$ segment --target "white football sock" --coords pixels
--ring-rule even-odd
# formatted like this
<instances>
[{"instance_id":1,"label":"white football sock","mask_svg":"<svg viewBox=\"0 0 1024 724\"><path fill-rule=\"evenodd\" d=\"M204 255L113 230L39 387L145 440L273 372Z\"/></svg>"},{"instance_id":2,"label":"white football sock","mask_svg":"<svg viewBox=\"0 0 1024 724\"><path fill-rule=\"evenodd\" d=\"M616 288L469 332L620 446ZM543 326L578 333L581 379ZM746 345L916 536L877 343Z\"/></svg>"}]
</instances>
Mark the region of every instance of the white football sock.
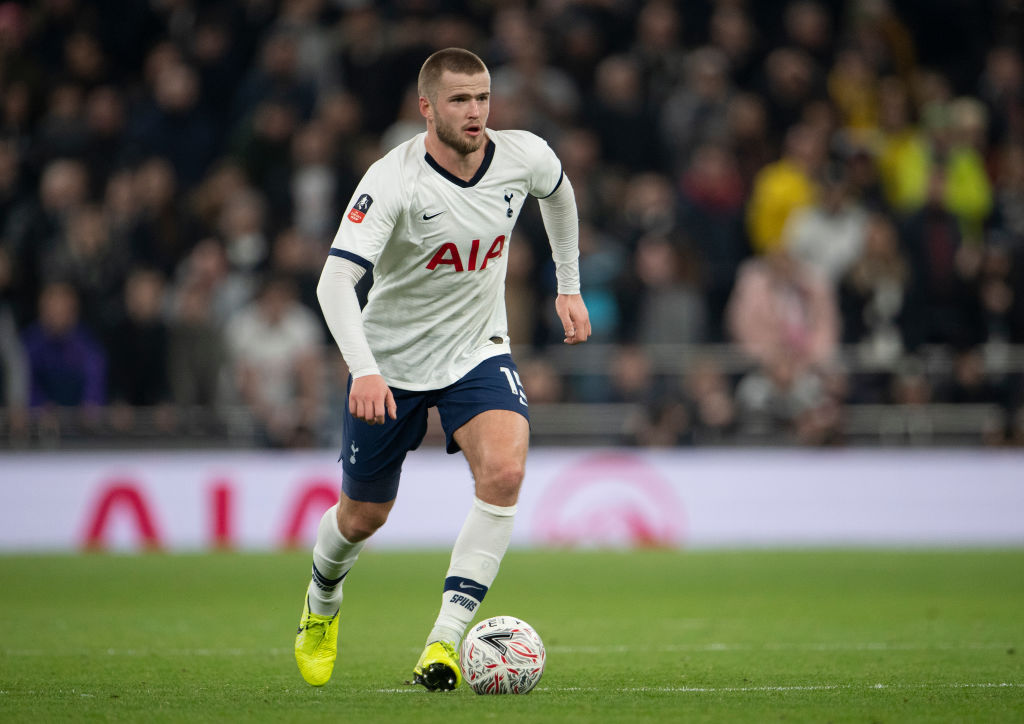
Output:
<instances>
[{"instance_id":1,"label":"white football sock","mask_svg":"<svg viewBox=\"0 0 1024 724\"><path fill-rule=\"evenodd\" d=\"M316 543L313 550L313 560L312 579L308 587L308 595L310 611L318 615L332 616L339 610L343 595L342 590L343 580L355 562L366 541L353 543L347 540L338 529L335 505L325 512L319 525Z\"/></svg>"},{"instance_id":2,"label":"white football sock","mask_svg":"<svg viewBox=\"0 0 1024 724\"><path fill-rule=\"evenodd\" d=\"M454 545L450 564L445 581L440 612L427 640L428 644L435 641L448 641L458 647L465 629L473 618L484 596L496 577L500 563L509 545L517 506L504 507L488 504L475 497L474 502Z\"/></svg>"}]
</instances>

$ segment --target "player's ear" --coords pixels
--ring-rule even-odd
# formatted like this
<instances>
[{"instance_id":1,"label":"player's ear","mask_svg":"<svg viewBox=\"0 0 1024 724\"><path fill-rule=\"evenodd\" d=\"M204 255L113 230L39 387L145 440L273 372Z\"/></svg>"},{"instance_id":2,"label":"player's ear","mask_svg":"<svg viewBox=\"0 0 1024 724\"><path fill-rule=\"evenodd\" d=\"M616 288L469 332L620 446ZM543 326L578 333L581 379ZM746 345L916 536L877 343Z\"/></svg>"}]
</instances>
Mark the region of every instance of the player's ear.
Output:
<instances>
[{"instance_id":1,"label":"player's ear","mask_svg":"<svg viewBox=\"0 0 1024 724\"><path fill-rule=\"evenodd\" d=\"M432 107L428 98L424 96L419 96L419 111L424 118L428 120L432 120Z\"/></svg>"}]
</instances>

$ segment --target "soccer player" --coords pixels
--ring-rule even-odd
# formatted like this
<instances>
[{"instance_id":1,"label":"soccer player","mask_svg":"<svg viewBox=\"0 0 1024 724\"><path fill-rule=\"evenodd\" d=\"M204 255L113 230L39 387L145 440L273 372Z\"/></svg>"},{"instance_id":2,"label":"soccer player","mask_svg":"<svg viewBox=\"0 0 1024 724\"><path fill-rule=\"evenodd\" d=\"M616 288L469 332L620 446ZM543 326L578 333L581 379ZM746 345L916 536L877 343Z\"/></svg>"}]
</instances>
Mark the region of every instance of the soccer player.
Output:
<instances>
[{"instance_id":1,"label":"soccer player","mask_svg":"<svg viewBox=\"0 0 1024 724\"><path fill-rule=\"evenodd\" d=\"M367 539L385 522L396 498L403 459L425 436L428 407L437 406L450 454L462 450L475 481L475 499L456 540L444 584L439 614L413 671L413 681L431 690L454 689L461 681L457 650L463 634L493 582L509 543L527 453L529 429L527 399L510 353L504 299L508 241L527 195L538 197L559 283L555 306L568 344L584 343L591 333L588 312L579 292L577 214L573 190L556 156L543 140L526 131L496 131L487 128L491 78L482 59L468 51L451 47L429 56L418 77L419 106L427 131L402 144L372 165L360 182L334 240L318 286L318 296L329 327L351 371L342 450L343 480L339 502L322 516L313 553L313 569L294 649L301 674L313 686L329 681L336 656L342 584ZM374 282L361 312L354 287L369 272Z\"/></svg>"}]
</instances>

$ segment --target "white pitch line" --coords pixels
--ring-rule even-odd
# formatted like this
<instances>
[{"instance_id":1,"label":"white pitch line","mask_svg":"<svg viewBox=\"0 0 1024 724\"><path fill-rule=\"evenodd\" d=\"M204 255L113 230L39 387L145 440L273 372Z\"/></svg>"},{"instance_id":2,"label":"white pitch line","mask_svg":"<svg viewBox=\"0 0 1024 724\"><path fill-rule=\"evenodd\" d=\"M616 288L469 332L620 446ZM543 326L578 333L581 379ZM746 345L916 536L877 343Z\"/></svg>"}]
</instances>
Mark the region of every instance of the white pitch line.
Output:
<instances>
[{"instance_id":1,"label":"white pitch line","mask_svg":"<svg viewBox=\"0 0 1024 724\"><path fill-rule=\"evenodd\" d=\"M912 684L823 684L733 687L588 687L537 687L537 692L566 693L578 692L610 694L631 694L642 693L665 694L728 694L810 692L837 691L931 690L952 689L958 690L981 689L1015 689L1024 688L1024 683L1014 682L933 682ZM371 691L382 694L408 694L422 691L419 687L410 685L398 688L379 688ZM41 692L16 692L6 689L0 691L0 696L18 693L34 695ZM94 694L80 693L80 697L92 697ZM70 693L75 694L78 690L72 689ZM64 693L62 689L56 693ZM53 695L52 689L48 694Z\"/></svg>"},{"instance_id":2,"label":"white pitch line","mask_svg":"<svg viewBox=\"0 0 1024 724\"><path fill-rule=\"evenodd\" d=\"M947 689L979 689L1024 688L1024 683L1009 682L945 683L934 683L906 684L887 684L879 683L863 685L849 684L824 684L776 686L724 687L554 687L539 686L535 690L539 692L566 693L576 692L621 694L642 693L677 693L681 694L718 693L775 693L829 691L837 690L854 691ZM378 693L391 694L404 694L419 691L418 687L409 686L401 688L382 688L373 690Z\"/></svg>"},{"instance_id":3,"label":"white pitch line","mask_svg":"<svg viewBox=\"0 0 1024 724\"><path fill-rule=\"evenodd\" d=\"M552 645L547 647L548 655L584 655L658 653L750 652L763 651L816 651L827 652L856 651L973 651L1005 650L1016 648L1016 644L979 642L897 643L874 642L786 643L742 644L718 642L698 644L665 644L649 646L621 644L595 645ZM122 648L88 649L65 650L63 655L99 655L132 657L153 656L212 657L273 656L291 653L291 648L247 649L243 648L147 649ZM10 657L52 656L52 651L43 649L2 649L0 655Z\"/></svg>"},{"instance_id":4,"label":"white pitch line","mask_svg":"<svg viewBox=\"0 0 1024 724\"><path fill-rule=\"evenodd\" d=\"M252 656L262 656L267 655L274 656L287 654L292 652L291 648L252 649L234 648L215 649L207 648L185 649L124 649L109 648L105 649L74 649L61 651L64 657L75 656L103 655L108 656L140 657L145 656L170 657L190 657L195 656L206 657L225 656L229 657ZM21 657L52 656L54 651L38 649L3 649L2 656Z\"/></svg>"},{"instance_id":5,"label":"white pitch line","mask_svg":"<svg viewBox=\"0 0 1024 724\"><path fill-rule=\"evenodd\" d=\"M922 644L910 643L860 642L741 644L713 642L701 644L664 644L651 646L613 645L578 646L568 645L552 645L547 647L548 654L584 654L706 652L745 651L948 651L971 650L1002 650L1014 648L1014 644L969 642L961 643L926 643Z\"/></svg>"}]
</instances>

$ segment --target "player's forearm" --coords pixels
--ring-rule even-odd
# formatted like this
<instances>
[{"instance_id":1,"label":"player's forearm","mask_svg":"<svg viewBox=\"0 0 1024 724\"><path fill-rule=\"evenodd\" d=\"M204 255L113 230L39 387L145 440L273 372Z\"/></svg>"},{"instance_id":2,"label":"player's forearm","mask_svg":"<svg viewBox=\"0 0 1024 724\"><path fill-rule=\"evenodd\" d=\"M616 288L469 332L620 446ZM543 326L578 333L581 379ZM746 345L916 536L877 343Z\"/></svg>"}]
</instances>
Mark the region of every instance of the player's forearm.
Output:
<instances>
[{"instance_id":1,"label":"player's forearm","mask_svg":"<svg viewBox=\"0 0 1024 724\"><path fill-rule=\"evenodd\" d=\"M357 264L334 256L329 256L324 266L317 288L317 295L327 324L354 378L380 373L363 330L361 312L354 286L366 271Z\"/></svg>"},{"instance_id":2,"label":"player's forearm","mask_svg":"<svg viewBox=\"0 0 1024 724\"><path fill-rule=\"evenodd\" d=\"M554 193L547 197L539 200L541 215L551 248L555 267L559 294L580 294L579 262L579 239L578 216L573 189L567 176L563 176L561 183Z\"/></svg>"}]
</instances>

